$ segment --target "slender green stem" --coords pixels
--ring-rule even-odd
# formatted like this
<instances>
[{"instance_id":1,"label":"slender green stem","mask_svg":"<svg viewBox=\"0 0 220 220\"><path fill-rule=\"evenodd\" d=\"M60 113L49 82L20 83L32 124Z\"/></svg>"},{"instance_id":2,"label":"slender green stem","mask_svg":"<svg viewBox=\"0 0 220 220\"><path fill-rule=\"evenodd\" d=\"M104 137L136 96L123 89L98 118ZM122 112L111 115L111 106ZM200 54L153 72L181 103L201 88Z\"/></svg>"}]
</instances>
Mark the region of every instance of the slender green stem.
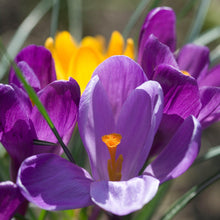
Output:
<instances>
[{"instance_id":1,"label":"slender green stem","mask_svg":"<svg viewBox=\"0 0 220 220\"><path fill-rule=\"evenodd\" d=\"M59 13L60 5L60 0L53 0L53 7L51 19L51 25L50 36L54 38L55 35L57 30L58 24Z\"/></svg>"},{"instance_id":2,"label":"slender green stem","mask_svg":"<svg viewBox=\"0 0 220 220\"><path fill-rule=\"evenodd\" d=\"M73 35L76 40L76 41L80 42L82 37L82 0L67 0L68 8L69 26L70 33Z\"/></svg>"},{"instance_id":3,"label":"slender green stem","mask_svg":"<svg viewBox=\"0 0 220 220\"><path fill-rule=\"evenodd\" d=\"M45 220L46 217L48 213L48 211L44 210L42 210L39 216L38 220Z\"/></svg>"},{"instance_id":4,"label":"slender green stem","mask_svg":"<svg viewBox=\"0 0 220 220\"><path fill-rule=\"evenodd\" d=\"M209 178L203 182L193 187L186 193L174 203L164 216L160 219L163 220L169 220L171 219L180 211L193 199L201 192L209 186L215 182L220 179L220 169L217 173Z\"/></svg>"},{"instance_id":5,"label":"slender green stem","mask_svg":"<svg viewBox=\"0 0 220 220\"><path fill-rule=\"evenodd\" d=\"M45 14L48 12L52 5L52 0L41 0L38 4L30 13L21 24L14 35L12 40L11 40L7 49L7 54L13 59L18 52L29 35L33 29ZM0 64L0 80L3 78L7 70L8 70L9 64L5 55L3 54Z\"/></svg>"},{"instance_id":6,"label":"slender green stem","mask_svg":"<svg viewBox=\"0 0 220 220\"><path fill-rule=\"evenodd\" d=\"M8 63L12 63L12 67L13 67L17 76L22 83L29 96L40 112L44 118L55 135L57 139L64 151L68 158L71 162L75 163L75 161L72 156L68 149L63 142L62 139L59 134L48 114L45 108L41 102L40 101L37 95L33 89L27 82L23 75L21 70L20 70L16 64L17 63L12 62L9 56L5 50L5 49L0 39L0 44L1 52L6 55Z\"/></svg>"},{"instance_id":7,"label":"slender green stem","mask_svg":"<svg viewBox=\"0 0 220 220\"><path fill-rule=\"evenodd\" d=\"M124 29L123 33L123 37L126 39L127 39L130 32L134 26L137 22L140 16L147 6L149 4L150 0L141 0L134 12L131 16L131 17Z\"/></svg>"}]
</instances>

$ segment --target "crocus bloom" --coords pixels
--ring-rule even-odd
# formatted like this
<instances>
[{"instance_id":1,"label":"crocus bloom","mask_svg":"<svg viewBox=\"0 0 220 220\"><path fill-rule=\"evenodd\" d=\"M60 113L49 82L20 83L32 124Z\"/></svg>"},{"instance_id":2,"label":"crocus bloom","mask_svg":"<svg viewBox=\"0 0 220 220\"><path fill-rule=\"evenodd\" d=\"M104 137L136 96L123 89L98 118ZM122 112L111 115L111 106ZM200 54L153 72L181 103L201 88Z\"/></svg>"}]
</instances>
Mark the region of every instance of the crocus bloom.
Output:
<instances>
[{"instance_id":1,"label":"crocus bloom","mask_svg":"<svg viewBox=\"0 0 220 220\"><path fill-rule=\"evenodd\" d=\"M18 85L12 83L9 85L0 84L0 140L4 147L5 147L11 158L11 178L14 183L16 179L18 168L23 160L29 156L41 153L52 153L61 154L62 150L55 136L44 119L41 115L36 106L33 106L30 100L19 81L17 81L16 77L12 77L12 81ZM75 80L71 79L68 81L55 81L49 84L39 91L40 87L35 87L35 89L39 90L37 94L47 111L59 133L65 144L68 144L78 116L78 107L80 95L79 87ZM3 195L7 192L7 197L0 196L0 210L3 210L6 202L11 203L7 205L11 211L6 216L12 216L16 205L20 200L19 191L12 182L5 182L0 185L0 194ZM27 79L27 76L35 76L35 72L40 69L44 70L43 67L38 65L30 67L28 62L22 61L18 63ZM32 63L39 64L39 65L51 59L49 51L42 47L35 47L35 55L41 53L42 56L38 56L38 59L44 59L42 60L32 60ZM42 146L34 144L34 140L41 140L55 143L51 146ZM32 82L32 85L37 85L37 77L28 78ZM54 67L49 67L49 65L53 65L53 61L47 64L44 69L54 69ZM45 51L49 56L48 58L44 53ZM44 71L44 78L46 75L47 71ZM34 56L32 53L32 59ZM24 49L22 53L26 50Z\"/></svg>"},{"instance_id":2,"label":"crocus bloom","mask_svg":"<svg viewBox=\"0 0 220 220\"><path fill-rule=\"evenodd\" d=\"M176 48L175 14L172 9L165 7L160 7L152 10L146 18L141 30L139 40L138 62L141 64L148 78L159 82L162 87L164 94L164 115L155 141L155 145L152 149L156 152L160 149L162 144L166 144L177 128L182 122L186 118L190 115L194 115L200 122L203 128L203 129L220 119L220 65L217 66L209 70L209 51L207 47L190 44L185 45L175 56L174 52Z\"/></svg>"},{"instance_id":3,"label":"crocus bloom","mask_svg":"<svg viewBox=\"0 0 220 220\"><path fill-rule=\"evenodd\" d=\"M125 55L130 57L134 59L134 44L132 39L127 39L126 48L124 40L122 36L119 32L115 31L113 32L107 49L106 49L104 37L100 36L93 37L87 36L83 38L80 44L77 44L73 37L66 30L57 34L54 41L51 37L46 40L45 45L51 52L55 61L56 71L58 79L67 79L72 76L79 84L82 92L83 92L87 84L91 78L93 72L98 65L108 57L115 55Z\"/></svg>"},{"instance_id":4,"label":"crocus bloom","mask_svg":"<svg viewBox=\"0 0 220 220\"><path fill-rule=\"evenodd\" d=\"M30 201L43 209L52 210L60 210L80 208L94 204L116 215L125 215L141 208L154 197L160 184L170 179L175 178L185 172L192 163L199 152L201 130L200 125L193 116L188 117L179 128L166 147L153 162L146 167L143 173L139 174L148 156L156 132L160 123L163 112L163 94L159 83L147 80L146 76L141 67L127 56L113 56L102 63L97 67L90 82L81 97L79 111L79 130L90 161L92 176L85 170L56 155L44 154L33 156L26 159L20 167L17 182L23 195Z\"/></svg>"}]
</instances>

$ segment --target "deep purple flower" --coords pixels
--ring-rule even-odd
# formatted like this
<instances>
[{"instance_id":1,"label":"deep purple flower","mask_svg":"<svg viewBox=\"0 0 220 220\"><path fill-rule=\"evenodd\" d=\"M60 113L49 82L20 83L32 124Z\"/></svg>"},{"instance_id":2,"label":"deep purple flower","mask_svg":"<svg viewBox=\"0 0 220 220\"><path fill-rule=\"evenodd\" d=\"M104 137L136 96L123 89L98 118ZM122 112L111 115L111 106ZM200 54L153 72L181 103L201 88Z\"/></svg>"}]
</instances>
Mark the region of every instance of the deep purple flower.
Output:
<instances>
[{"instance_id":1,"label":"deep purple flower","mask_svg":"<svg viewBox=\"0 0 220 220\"><path fill-rule=\"evenodd\" d=\"M57 139L38 110L36 106L33 106L29 98L20 83L18 82L14 76L10 85L0 84L0 141L8 152L11 158L11 178L14 183L16 181L18 169L23 160L29 156L41 153L49 153L62 154L62 149L59 145ZM52 82L43 88L39 87L37 94L47 111L65 144L68 144L76 122L78 117L78 108L80 96L80 90L78 85L75 80L71 79L68 81L56 81ZM3 182L0 186L0 194L3 195L7 190L8 198L2 202L3 197L0 197L0 210L3 210L2 205L8 201L13 207L18 205L18 200L16 200L17 190L12 182L8 184ZM26 68L21 68L25 76L29 76L30 72L34 73L41 68L43 73L43 66L36 66L31 69L28 64L22 61L17 63L19 67L28 67ZM42 47L31 46L34 48L35 54L38 54L38 59L50 60L51 55ZM41 140L54 143L52 146L42 146L34 144L34 140ZM50 65L46 65L45 69L54 69L54 65L51 59ZM35 61L43 65L43 61L41 62L35 58L35 60L29 60L30 63ZM11 213L8 212L8 215L13 215L14 209L11 207ZM14 81L17 85L13 84Z\"/></svg>"},{"instance_id":2,"label":"deep purple flower","mask_svg":"<svg viewBox=\"0 0 220 220\"><path fill-rule=\"evenodd\" d=\"M177 54L174 54L176 41L175 24L175 14L172 9L165 7L160 7L152 10L148 15L142 27L139 40L139 49L138 60L145 72L148 78L159 82L163 90L164 96L164 115L152 149L152 153L158 152L169 140L182 122L190 115L194 115L200 122L203 128L203 129L220 119L220 65L217 66L209 70L209 51L207 47L190 44L185 45Z\"/></svg>"},{"instance_id":3,"label":"deep purple flower","mask_svg":"<svg viewBox=\"0 0 220 220\"><path fill-rule=\"evenodd\" d=\"M23 195L30 201L43 209L52 210L60 210L80 208L94 204L116 215L125 215L141 208L154 197L158 189L159 184L170 179L177 177L187 170L194 160L198 153L200 144L201 126L193 116L188 117L179 128L166 147L152 163L146 167L141 176L139 173L147 159L155 134L159 126L163 112L163 92L158 82L148 81L141 67L126 56L115 56L106 60L97 67L90 82L81 97L79 111L79 130L90 161L92 176L85 170L56 155L48 154L43 154L30 157L25 160L20 167L17 182Z\"/></svg>"}]
</instances>

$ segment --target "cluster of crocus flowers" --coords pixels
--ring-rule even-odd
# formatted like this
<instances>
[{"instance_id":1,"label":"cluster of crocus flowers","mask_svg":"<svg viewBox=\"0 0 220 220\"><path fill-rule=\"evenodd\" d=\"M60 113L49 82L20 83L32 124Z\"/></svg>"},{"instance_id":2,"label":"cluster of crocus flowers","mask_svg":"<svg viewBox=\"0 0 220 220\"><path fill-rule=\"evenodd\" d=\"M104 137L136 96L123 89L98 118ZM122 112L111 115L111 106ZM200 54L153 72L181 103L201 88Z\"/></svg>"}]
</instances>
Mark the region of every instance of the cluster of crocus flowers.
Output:
<instances>
[{"instance_id":1,"label":"cluster of crocus flowers","mask_svg":"<svg viewBox=\"0 0 220 220\"><path fill-rule=\"evenodd\" d=\"M29 156L41 153L52 153L62 155L62 150L55 136L35 105L30 100L22 85L17 78L13 69L11 69L9 79L10 85L0 84L0 103L1 107L0 112L0 140L3 145L9 154L11 159L11 179L13 182L8 181L0 183L0 213L1 219L8 219L12 217L14 212L20 206L20 211L22 214L25 210L24 203L26 203L24 198L15 184L19 167L23 160ZM41 46L32 45L25 48L16 56L15 61L18 67L20 68L29 84L35 89L40 100L43 104L47 111L65 144L69 143L78 115L78 107L80 95L80 90L78 85L75 80L71 79L68 81L54 81L56 77L53 59L49 51ZM37 140L49 142L48 146L36 144Z\"/></svg>"},{"instance_id":2,"label":"cluster of crocus flowers","mask_svg":"<svg viewBox=\"0 0 220 220\"><path fill-rule=\"evenodd\" d=\"M94 204L116 215L126 215L141 208L154 197L160 184L170 179L175 178L185 172L193 162L199 152L201 131L201 127L199 123L193 116L189 116L181 125L165 148L154 161L147 166L141 174L139 173L146 161L150 152L153 140L159 126L163 113L163 93L159 83L147 80L145 73L139 65L126 56L112 56L99 65L94 72L93 76L81 97L79 107L79 119L78 123L80 134L89 157L92 176L84 169L54 154L40 154L27 158L20 167L17 179L17 183L24 197L43 209L52 210L60 210L80 208Z\"/></svg>"},{"instance_id":3,"label":"cluster of crocus flowers","mask_svg":"<svg viewBox=\"0 0 220 220\"><path fill-rule=\"evenodd\" d=\"M77 81L80 86L82 93L91 78L93 72L98 65L107 58L114 55L125 55L133 59L134 59L134 43L132 39L127 39L126 46L122 35L118 31L114 31L109 42L108 47L106 47L105 38L101 36L92 37L90 36L84 37L80 43L78 44L70 34L69 32L64 31L57 34L54 40L51 37L47 39L45 43L45 47L50 50L52 54L55 61L56 73L58 79L64 79L68 80L69 77L73 77Z\"/></svg>"}]
</instances>

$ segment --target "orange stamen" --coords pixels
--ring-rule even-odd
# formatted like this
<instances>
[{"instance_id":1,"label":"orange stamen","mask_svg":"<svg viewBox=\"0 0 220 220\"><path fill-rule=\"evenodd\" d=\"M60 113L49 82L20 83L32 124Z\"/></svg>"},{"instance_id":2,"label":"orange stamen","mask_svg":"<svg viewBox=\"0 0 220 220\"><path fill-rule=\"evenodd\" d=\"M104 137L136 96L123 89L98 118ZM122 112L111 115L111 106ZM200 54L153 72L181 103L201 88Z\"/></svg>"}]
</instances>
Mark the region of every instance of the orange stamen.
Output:
<instances>
[{"instance_id":1,"label":"orange stamen","mask_svg":"<svg viewBox=\"0 0 220 220\"><path fill-rule=\"evenodd\" d=\"M108 167L109 179L112 181L120 181L121 177L122 164L123 160L123 156L121 155L120 154L116 161L116 150L118 145L120 144L122 136L121 135L116 133L112 133L112 134L102 136L102 140L106 145L108 148L110 154L110 158L108 161Z\"/></svg>"},{"instance_id":2,"label":"orange stamen","mask_svg":"<svg viewBox=\"0 0 220 220\"><path fill-rule=\"evenodd\" d=\"M191 76L190 73L184 70L181 70L181 71L184 75Z\"/></svg>"}]
</instances>

